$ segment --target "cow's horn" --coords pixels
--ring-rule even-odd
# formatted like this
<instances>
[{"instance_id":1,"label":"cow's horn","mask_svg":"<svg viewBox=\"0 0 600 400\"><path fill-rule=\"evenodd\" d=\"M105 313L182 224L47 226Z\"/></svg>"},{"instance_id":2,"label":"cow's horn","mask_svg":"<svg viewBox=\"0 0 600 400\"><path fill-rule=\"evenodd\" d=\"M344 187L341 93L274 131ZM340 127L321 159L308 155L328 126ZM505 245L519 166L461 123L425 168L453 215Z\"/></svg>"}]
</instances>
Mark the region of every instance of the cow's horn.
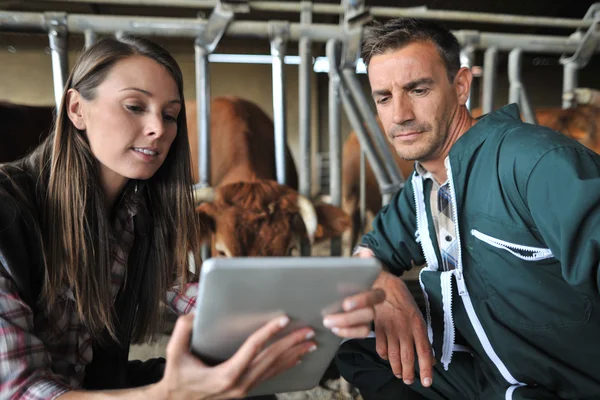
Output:
<instances>
[{"instance_id":1,"label":"cow's horn","mask_svg":"<svg viewBox=\"0 0 600 400\"><path fill-rule=\"evenodd\" d=\"M205 202L213 202L215 193L213 187L194 187L193 192L194 205L198 205Z\"/></svg>"},{"instance_id":2,"label":"cow's horn","mask_svg":"<svg viewBox=\"0 0 600 400\"><path fill-rule=\"evenodd\" d=\"M314 236L317 229L318 224L318 220L315 208L312 202L305 196L298 194L297 204L299 208L299 213L305 225L307 231L308 237L311 243L314 241Z\"/></svg>"}]
</instances>

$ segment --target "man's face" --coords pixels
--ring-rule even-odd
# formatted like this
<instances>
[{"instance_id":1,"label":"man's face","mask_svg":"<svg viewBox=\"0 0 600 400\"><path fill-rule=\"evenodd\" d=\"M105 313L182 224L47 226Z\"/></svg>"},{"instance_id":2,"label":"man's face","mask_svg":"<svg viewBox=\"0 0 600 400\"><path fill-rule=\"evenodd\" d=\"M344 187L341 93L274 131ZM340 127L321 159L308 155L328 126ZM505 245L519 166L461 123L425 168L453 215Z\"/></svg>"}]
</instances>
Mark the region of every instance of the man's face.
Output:
<instances>
[{"instance_id":1,"label":"man's face","mask_svg":"<svg viewBox=\"0 0 600 400\"><path fill-rule=\"evenodd\" d=\"M434 44L423 41L411 43L401 48L373 56L368 67L368 74L373 96L379 116L387 135L400 157L409 160L427 161L439 156L447 141L450 122L459 105L457 92L453 84L448 79L446 67Z\"/></svg>"}]
</instances>

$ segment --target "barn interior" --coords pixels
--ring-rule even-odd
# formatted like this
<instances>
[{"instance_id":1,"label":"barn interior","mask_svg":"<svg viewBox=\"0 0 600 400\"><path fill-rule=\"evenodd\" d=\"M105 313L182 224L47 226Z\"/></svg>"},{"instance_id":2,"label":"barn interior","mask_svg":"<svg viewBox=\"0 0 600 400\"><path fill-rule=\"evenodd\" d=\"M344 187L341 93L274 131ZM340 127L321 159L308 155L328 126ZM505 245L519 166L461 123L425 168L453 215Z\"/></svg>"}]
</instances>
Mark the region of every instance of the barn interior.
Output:
<instances>
[{"instance_id":1,"label":"barn interior","mask_svg":"<svg viewBox=\"0 0 600 400\"><path fill-rule=\"evenodd\" d=\"M8 23L11 13L38 13L55 12L79 15L137 18L168 19L170 24L177 24L178 20L209 17L217 1L210 0L0 0L0 100L29 105L53 105L55 101L52 56L47 32L31 33ZM578 43L592 23L593 17L584 18L593 5L592 1L575 0L365 0L364 5L375 20L384 21L394 12L430 18L455 31L509 34L526 39L555 38ZM275 120L271 49L268 38L230 37L225 34L211 55L263 55L261 61L241 62L237 59L219 62L216 56L210 64L210 96L237 96L253 101ZM329 74L322 70L316 71L316 62L309 78L309 104L311 117L307 124L310 139L309 196L331 201L329 162ZM520 66L521 79L533 108L556 107L564 106L563 92L564 66L559 59L573 56L573 46L570 51L523 51ZM312 2L249 0L249 10L235 14L234 21L264 22L287 21L293 24L301 23L299 5L313 6L312 24L342 26L344 22L344 10L340 5L350 0L316 0ZM300 79L298 61L290 59L283 69L287 142L299 171L302 160L301 116ZM193 37L154 35L153 39L171 52L181 67L185 78L184 93L187 99L197 99L196 64ZM500 50L497 55L497 68L493 86L492 109L497 109L510 102L509 50ZM577 71L577 87L600 88L600 42L585 65ZM473 49L471 67L476 77L471 93L470 108L478 108L483 106L483 71L485 48ZM74 33L68 36L68 61L71 66L85 45L84 34ZM133 349L132 358L163 355L167 337L157 344ZM281 399L324 398L345 398L335 390L327 392L281 395ZM313 40L310 44L313 59L326 57L325 40ZM347 138L353 127L347 115L341 111L341 143ZM358 72L356 76L366 98L370 99L369 86L366 74ZM290 56L299 56L298 40L289 40L284 53ZM317 250L328 254L329 248ZM0 135L0 146L5 145ZM370 100L368 107L375 108ZM287 4L290 10L283 11Z\"/></svg>"}]
</instances>

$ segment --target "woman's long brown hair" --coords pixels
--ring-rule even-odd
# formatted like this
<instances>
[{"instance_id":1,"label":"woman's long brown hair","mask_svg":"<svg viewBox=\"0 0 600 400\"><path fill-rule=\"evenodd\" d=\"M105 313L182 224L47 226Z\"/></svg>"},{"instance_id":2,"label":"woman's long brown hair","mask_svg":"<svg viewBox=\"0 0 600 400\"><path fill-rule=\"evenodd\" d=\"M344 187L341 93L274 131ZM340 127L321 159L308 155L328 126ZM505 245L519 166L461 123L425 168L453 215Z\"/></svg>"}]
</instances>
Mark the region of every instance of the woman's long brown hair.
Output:
<instances>
[{"instance_id":1,"label":"woman's long brown hair","mask_svg":"<svg viewBox=\"0 0 600 400\"><path fill-rule=\"evenodd\" d=\"M182 74L175 60L166 50L148 40L126 36L118 39L110 37L104 38L81 54L67 81L53 132L37 151L37 155L46 186L43 210L42 234L46 265L46 279L40 300L46 304L54 304L65 286L71 288L75 299L76 310L94 337L98 338L105 328L116 339L111 283L111 212L106 209L105 197L99 181L98 166L84 133L77 130L67 115L66 93L70 89L76 89L86 101L94 99L96 91L114 65L125 58L135 55L148 57L165 67L177 84L182 105L178 118L177 135L163 164L153 177L142 183L141 203L149 216L150 238L148 253L137 257L147 261L143 267L144 273L132 340L137 342L153 338L162 321L160 302L165 298L167 289L177 281L182 286L188 278L188 254L197 247L199 233L195 219L191 190L192 182ZM136 182L130 181L123 192L131 192Z\"/></svg>"}]
</instances>

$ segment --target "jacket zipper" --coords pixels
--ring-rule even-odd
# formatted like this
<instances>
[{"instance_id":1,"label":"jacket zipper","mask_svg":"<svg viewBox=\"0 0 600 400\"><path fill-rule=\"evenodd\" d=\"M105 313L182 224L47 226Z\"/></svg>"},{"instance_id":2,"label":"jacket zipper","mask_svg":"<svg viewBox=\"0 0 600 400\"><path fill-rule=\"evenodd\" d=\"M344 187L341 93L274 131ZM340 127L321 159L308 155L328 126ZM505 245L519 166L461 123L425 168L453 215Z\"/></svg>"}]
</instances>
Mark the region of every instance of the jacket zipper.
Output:
<instances>
[{"instance_id":1,"label":"jacket zipper","mask_svg":"<svg viewBox=\"0 0 600 400\"><path fill-rule=\"evenodd\" d=\"M422 269L419 274L419 282L424 298L426 313L426 322L429 342L433 345L433 332L431 320L431 314L429 300L422 278L422 274L425 270L434 271L438 269L438 264L429 233L428 222L426 217L425 204L423 192L423 179L419 176L413 175L412 181L414 193L414 197L416 212L417 233L426 262L426 268Z\"/></svg>"},{"instance_id":2,"label":"jacket zipper","mask_svg":"<svg viewBox=\"0 0 600 400\"><path fill-rule=\"evenodd\" d=\"M553 254L551 250L547 248L542 248L520 245L512 243L492 237L472 228L471 234L480 240L494 247L506 250L518 258L528 261L534 261L552 258ZM531 255L523 255L522 252L531 253Z\"/></svg>"},{"instance_id":3,"label":"jacket zipper","mask_svg":"<svg viewBox=\"0 0 600 400\"><path fill-rule=\"evenodd\" d=\"M458 216L457 211L458 205L455 192L451 165L449 161L447 171L449 182L449 188L453 206L453 214L455 225L456 237L458 245L458 260L456 273L454 274L457 280L457 287L471 323L482 346L487 355L507 382L514 386L524 386L524 384L516 380L496 353L492 346L482 325L476 313L467 289L462 272L463 267L462 262L462 252L459 231ZM506 391L506 399L512 398L512 390Z\"/></svg>"}]
</instances>

